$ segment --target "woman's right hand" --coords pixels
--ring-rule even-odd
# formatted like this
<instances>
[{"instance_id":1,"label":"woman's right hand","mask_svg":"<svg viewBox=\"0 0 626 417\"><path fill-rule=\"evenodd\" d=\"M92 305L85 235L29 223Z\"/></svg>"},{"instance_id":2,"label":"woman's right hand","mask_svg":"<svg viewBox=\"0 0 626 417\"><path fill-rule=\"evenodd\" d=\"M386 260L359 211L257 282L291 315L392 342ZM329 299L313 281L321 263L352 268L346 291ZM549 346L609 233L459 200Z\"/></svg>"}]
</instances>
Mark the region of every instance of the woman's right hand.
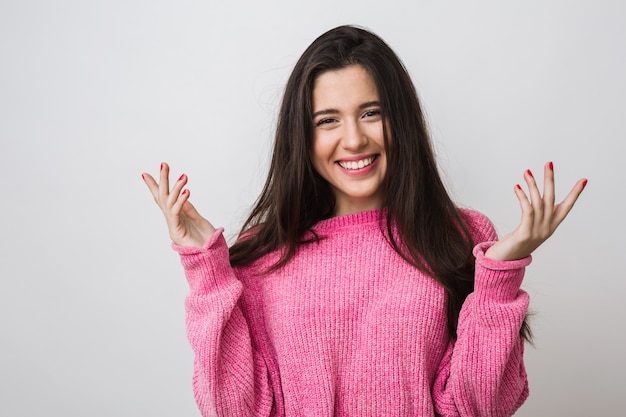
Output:
<instances>
[{"instance_id":1,"label":"woman's right hand","mask_svg":"<svg viewBox=\"0 0 626 417\"><path fill-rule=\"evenodd\" d=\"M142 176L151 193L155 201L162 211L166 220L170 237L173 243L180 246L189 246L202 247L208 239L216 231L211 223L200 215L192 204L188 201L190 194L188 190L183 188L189 179L185 174L181 175L170 191L169 185L169 167L166 163L162 163L160 170L160 181L159 183L149 174L143 172Z\"/></svg>"}]
</instances>

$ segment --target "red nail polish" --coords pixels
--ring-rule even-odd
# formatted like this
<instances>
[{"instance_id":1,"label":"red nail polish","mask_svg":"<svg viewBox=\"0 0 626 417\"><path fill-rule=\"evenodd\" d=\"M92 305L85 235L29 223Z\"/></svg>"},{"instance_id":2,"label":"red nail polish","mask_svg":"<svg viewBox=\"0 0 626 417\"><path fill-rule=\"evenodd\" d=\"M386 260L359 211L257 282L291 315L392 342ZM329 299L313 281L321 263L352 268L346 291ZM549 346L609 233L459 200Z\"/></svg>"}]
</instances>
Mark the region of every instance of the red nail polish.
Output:
<instances>
[{"instance_id":1,"label":"red nail polish","mask_svg":"<svg viewBox=\"0 0 626 417\"><path fill-rule=\"evenodd\" d=\"M188 194L187 193L187 189L186 189L182 191L182 195Z\"/></svg>"},{"instance_id":2,"label":"red nail polish","mask_svg":"<svg viewBox=\"0 0 626 417\"><path fill-rule=\"evenodd\" d=\"M549 169L552 171L553 169L553 164L554 163L550 162L548 164Z\"/></svg>"},{"instance_id":3,"label":"red nail polish","mask_svg":"<svg viewBox=\"0 0 626 417\"><path fill-rule=\"evenodd\" d=\"M184 178L185 174L183 174L179 177L178 181L180 181Z\"/></svg>"},{"instance_id":4,"label":"red nail polish","mask_svg":"<svg viewBox=\"0 0 626 417\"><path fill-rule=\"evenodd\" d=\"M141 178L145 180L145 177L143 173L141 174Z\"/></svg>"},{"instance_id":5,"label":"red nail polish","mask_svg":"<svg viewBox=\"0 0 626 417\"><path fill-rule=\"evenodd\" d=\"M534 177L533 176L532 172L528 169L526 170L526 174L530 176L530 177Z\"/></svg>"},{"instance_id":6,"label":"red nail polish","mask_svg":"<svg viewBox=\"0 0 626 417\"><path fill-rule=\"evenodd\" d=\"M163 170L164 165L165 164L161 163L160 168L160 170Z\"/></svg>"},{"instance_id":7,"label":"red nail polish","mask_svg":"<svg viewBox=\"0 0 626 417\"><path fill-rule=\"evenodd\" d=\"M519 190L521 190L521 186L518 184L516 184L516 188Z\"/></svg>"},{"instance_id":8,"label":"red nail polish","mask_svg":"<svg viewBox=\"0 0 626 417\"><path fill-rule=\"evenodd\" d=\"M586 179L582 181L584 182L582 184L584 189L586 187L588 180Z\"/></svg>"}]
</instances>

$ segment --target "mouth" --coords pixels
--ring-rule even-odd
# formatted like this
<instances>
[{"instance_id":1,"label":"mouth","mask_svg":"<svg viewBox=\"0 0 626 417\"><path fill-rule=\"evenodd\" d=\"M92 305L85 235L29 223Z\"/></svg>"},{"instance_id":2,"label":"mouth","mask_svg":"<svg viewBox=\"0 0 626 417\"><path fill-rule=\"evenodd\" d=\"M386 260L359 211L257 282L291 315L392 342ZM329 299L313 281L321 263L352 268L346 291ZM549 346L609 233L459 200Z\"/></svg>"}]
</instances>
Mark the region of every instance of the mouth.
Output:
<instances>
[{"instance_id":1,"label":"mouth","mask_svg":"<svg viewBox=\"0 0 626 417\"><path fill-rule=\"evenodd\" d=\"M340 161L336 162L344 169L349 170L356 170L364 168L372 164L376 159L378 155L374 155L360 160L352 161Z\"/></svg>"}]
</instances>

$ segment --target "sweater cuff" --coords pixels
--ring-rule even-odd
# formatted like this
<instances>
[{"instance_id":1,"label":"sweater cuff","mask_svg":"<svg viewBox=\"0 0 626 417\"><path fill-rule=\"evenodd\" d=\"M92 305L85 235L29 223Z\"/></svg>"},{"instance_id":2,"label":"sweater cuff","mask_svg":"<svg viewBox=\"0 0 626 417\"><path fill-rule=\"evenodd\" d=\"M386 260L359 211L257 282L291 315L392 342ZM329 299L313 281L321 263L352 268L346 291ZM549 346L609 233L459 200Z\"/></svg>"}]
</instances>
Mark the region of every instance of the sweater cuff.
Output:
<instances>
[{"instance_id":1,"label":"sweater cuff","mask_svg":"<svg viewBox=\"0 0 626 417\"><path fill-rule=\"evenodd\" d=\"M188 246L180 246L173 243L171 244L172 248L182 256L187 255L193 255L202 253L208 251L217 245L220 239L223 235L224 228L218 228L207 240L202 247Z\"/></svg>"},{"instance_id":2,"label":"sweater cuff","mask_svg":"<svg viewBox=\"0 0 626 417\"><path fill-rule=\"evenodd\" d=\"M172 243L172 248L180 254L181 262L185 270L186 276L192 292L200 294L212 292L216 288L226 288L237 282L234 276L230 263L228 246L223 235L223 228L219 228L211 235L202 247L195 247L179 246ZM237 283L236 287L241 284ZM238 290L233 287L233 290Z\"/></svg>"},{"instance_id":3,"label":"sweater cuff","mask_svg":"<svg viewBox=\"0 0 626 417\"><path fill-rule=\"evenodd\" d=\"M482 293L490 298L505 302L514 300L518 295L525 271L525 267L531 263L532 259L531 255L522 259L511 261L501 261L490 259L485 256L485 252L497 242L494 241L480 243L474 247L473 253L476 259L475 291Z\"/></svg>"}]
</instances>

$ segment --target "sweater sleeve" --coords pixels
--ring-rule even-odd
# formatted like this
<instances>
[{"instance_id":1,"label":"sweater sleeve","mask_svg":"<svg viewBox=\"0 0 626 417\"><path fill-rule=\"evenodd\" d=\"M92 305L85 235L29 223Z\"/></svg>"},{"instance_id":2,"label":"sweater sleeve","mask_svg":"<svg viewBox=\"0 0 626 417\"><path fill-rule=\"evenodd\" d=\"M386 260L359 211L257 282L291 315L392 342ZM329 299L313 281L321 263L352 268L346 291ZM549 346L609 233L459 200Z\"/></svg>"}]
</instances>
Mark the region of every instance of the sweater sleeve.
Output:
<instances>
[{"instance_id":1,"label":"sweater sleeve","mask_svg":"<svg viewBox=\"0 0 626 417\"><path fill-rule=\"evenodd\" d=\"M460 416L484 416L497 417L512 416L528 397L528 382L523 360L524 341L520 336L520 331L529 303L529 295L520 288L526 266L532 261L530 256L521 260L506 262L492 260L484 256L486 250L495 243L496 235L490 222L485 218L482 238L493 240L478 243L474 249L476 260L474 291L466 298L460 313L457 331L457 339L451 342L439 367L433 390L433 397L438 414L445 417Z\"/></svg>"},{"instance_id":2,"label":"sweater sleeve","mask_svg":"<svg viewBox=\"0 0 626 417\"><path fill-rule=\"evenodd\" d=\"M194 365L193 388L196 401L203 416L269 416L272 408L273 396L267 367L263 358L254 347L249 326L241 308L243 288L242 282L237 279L229 261L228 248L223 235L223 229L218 229L201 248L184 247L171 245L180 255L191 291L186 299L186 321L188 338L195 355Z\"/></svg>"}]
</instances>

